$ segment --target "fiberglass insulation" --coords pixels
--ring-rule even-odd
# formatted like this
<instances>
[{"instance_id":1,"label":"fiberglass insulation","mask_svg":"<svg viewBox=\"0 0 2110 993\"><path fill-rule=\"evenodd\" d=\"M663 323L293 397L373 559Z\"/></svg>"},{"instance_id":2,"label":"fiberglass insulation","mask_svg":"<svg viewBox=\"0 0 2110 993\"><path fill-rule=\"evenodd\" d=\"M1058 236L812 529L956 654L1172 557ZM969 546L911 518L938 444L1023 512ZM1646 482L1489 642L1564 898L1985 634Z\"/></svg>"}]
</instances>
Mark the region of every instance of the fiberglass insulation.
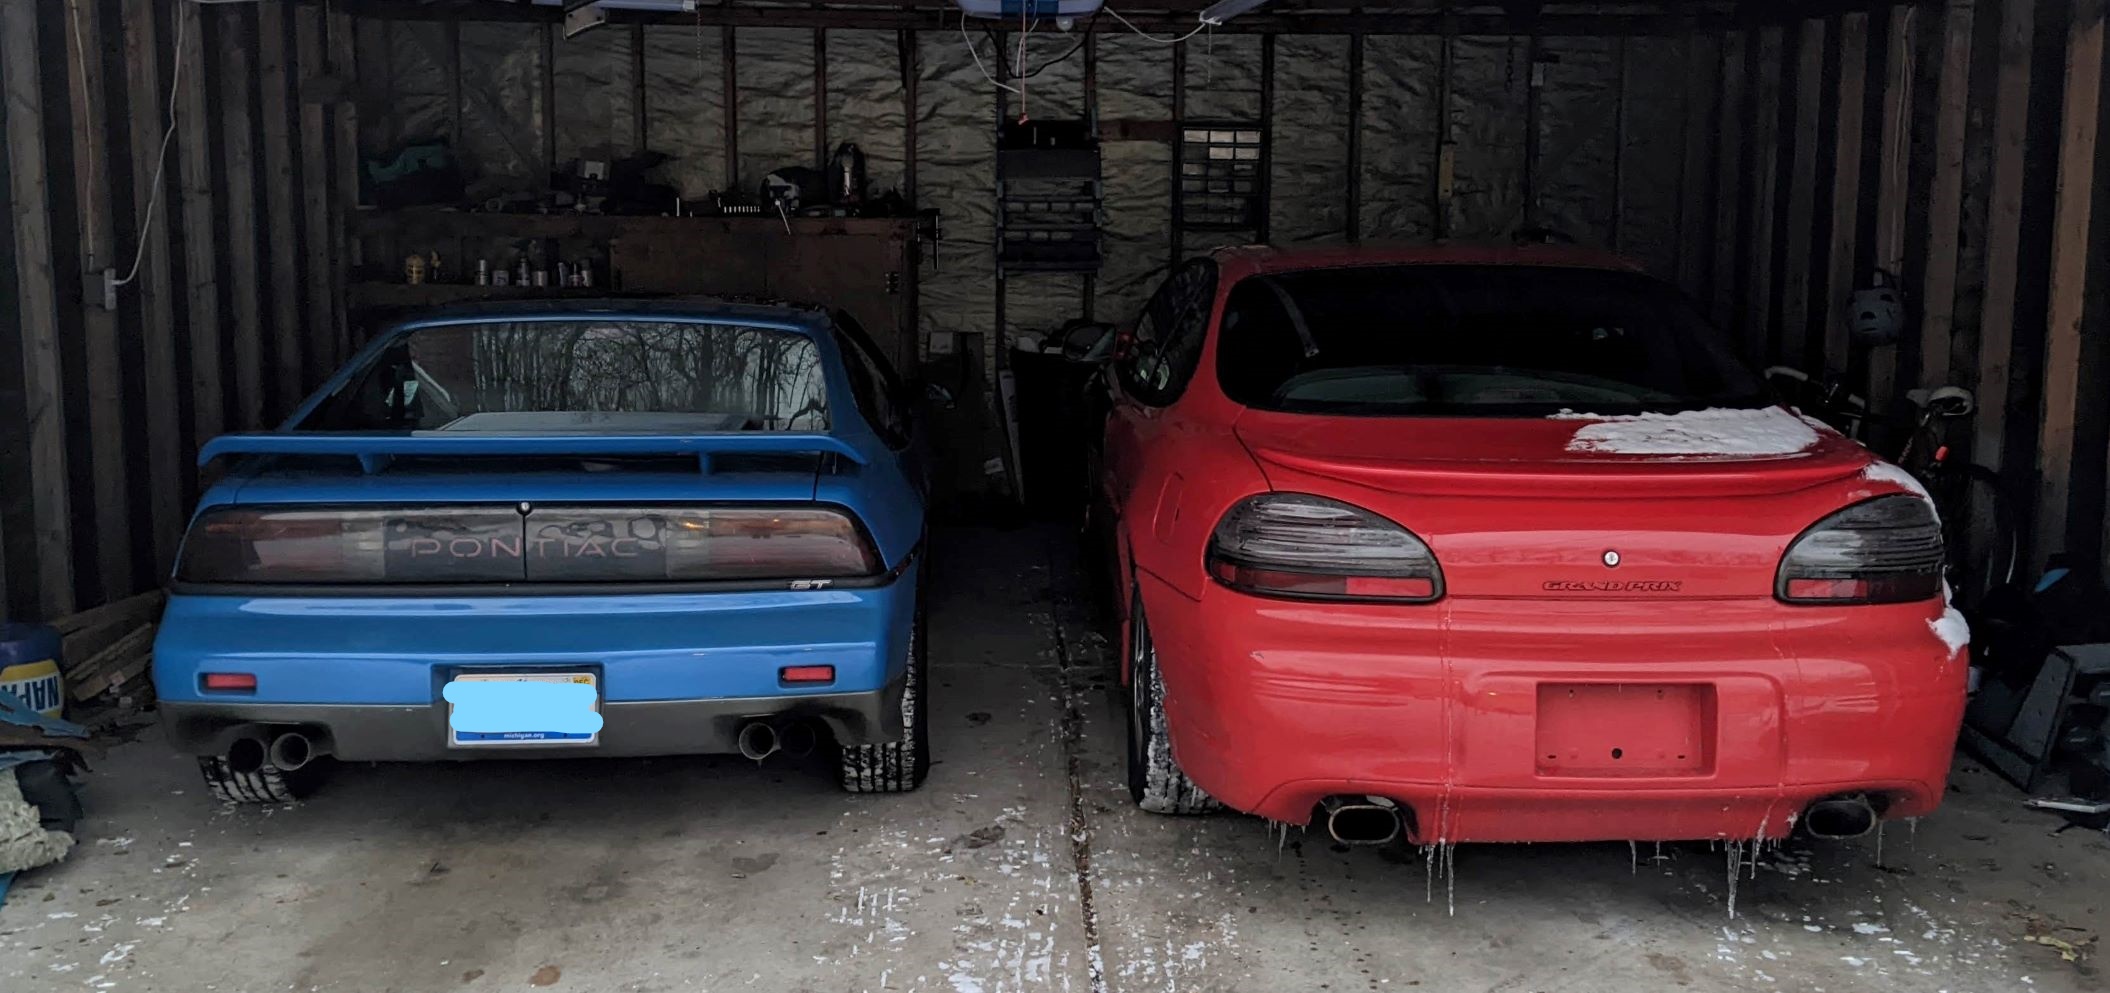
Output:
<instances>
[{"instance_id":1,"label":"fiberglass insulation","mask_svg":"<svg viewBox=\"0 0 2110 993\"><path fill-rule=\"evenodd\" d=\"M842 143L855 143L865 155L868 190L875 195L899 189L903 181L905 133L904 88L900 71L900 55L896 35L885 31L832 31L827 34L829 152Z\"/></svg>"},{"instance_id":2,"label":"fiberglass insulation","mask_svg":"<svg viewBox=\"0 0 2110 993\"><path fill-rule=\"evenodd\" d=\"M1278 38L1276 55L1277 69L1270 149L1270 239L1279 244L1338 241L1346 237L1348 104L1342 96L1347 88L1349 42L1345 35L1288 36Z\"/></svg>"},{"instance_id":3,"label":"fiberglass insulation","mask_svg":"<svg viewBox=\"0 0 2110 993\"><path fill-rule=\"evenodd\" d=\"M628 30L601 29L560 40L554 47L556 155L559 166L598 151L619 159L636 148L632 36Z\"/></svg>"},{"instance_id":4,"label":"fiberglass insulation","mask_svg":"<svg viewBox=\"0 0 2110 993\"><path fill-rule=\"evenodd\" d=\"M940 210L935 262L926 256L921 277L920 317L924 332L969 332L990 335L989 348L995 349L994 260L994 125L996 110L990 88L957 33L929 32L919 34L918 126L918 206Z\"/></svg>"},{"instance_id":5,"label":"fiberglass insulation","mask_svg":"<svg viewBox=\"0 0 2110 993\"><path fill-rule=\"evenodd\" d=\"M1434 201L1438 113L1437 81L1441 55L1441 39L1429 36L1370 36L1365 39L1362 114L1361 232L1365 240L1419 240L1435 236Z\"/></svg>"},{"instance_id":6,"label":"fiberglass insulation","mask_svg":"<svg viewBox=\"0 0 2110 993\"><path fill-rule=\"evenodd\" d=\"M766 174L789 167L817 167L814 151L814 101L816 92L812 30L781 28L743 28L735 32L735 55L737 68L738 181L742 189L759 196Z\"/></svg>"},{"instance_id":7,"label":"fiberglass insulation","mask_svg":"<svg viewBox=\"0 0 2110 993\"><path fill-rule=\"evenodd\" d=\"M545 164L541 137L547 119L542 104L540 27L530 24L465 22L460 25L460 50L463 99L462 148L456 150L470 176L471 195L486 195L495 191L540 189L544 184Z\"/></svg>"},{"instance_id":8,"label":"fiberglass insulation","mask_svg":"<svg viewBox=\"0 0 2110 993\"><path fill-rule=\"evenodd\" d=\"M681 191L684 198L701 198L711 191L724 189L727 180L723 138L723 51L721 30L690 25L647 26L645 30L646 138L648 148L674 157L660 168L658 178Z\"/></svg>"},{"instance_id":9,"label":"fiberglass insulation","mask_svg":"<svg viewBox=\"0 0 2110 993\"><path fill-rule=\"evenodd\" d=\"M1170 263L1170 205L1173 153L1170 145L1162 142L1110 141L1102 143L1103 206L1102 241L1104 259L1095 286L1095 313L1103 320L1118 322L1132 320ZM1166 120L1171 116L1171 59L1164 47L1128 34L1107 34L1097 41L1098 111L1101 119Z\"/></svg>"}]
</instances>

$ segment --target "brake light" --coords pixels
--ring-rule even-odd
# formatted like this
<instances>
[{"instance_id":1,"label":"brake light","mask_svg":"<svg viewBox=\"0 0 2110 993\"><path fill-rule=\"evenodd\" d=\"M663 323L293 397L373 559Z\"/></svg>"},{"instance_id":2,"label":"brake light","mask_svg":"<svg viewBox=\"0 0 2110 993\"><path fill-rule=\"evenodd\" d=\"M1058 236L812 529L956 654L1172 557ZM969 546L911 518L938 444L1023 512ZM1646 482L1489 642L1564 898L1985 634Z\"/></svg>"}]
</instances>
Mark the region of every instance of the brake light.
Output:
<instances>
[{"instance_id":1,"label":"brake light","mask_svg":"<svg viewBox=\"0 0 2110 993\"><path fill-rule=\"evenodd\" d=\"M257 683L255 675L250 673L205 673L200 676L203 690L218 691L252 692L256 689Z\"/></svg>"},{"instance_id":2,"label":"brake light","mask_svg":"<svg viewBox=\"0 0 2110 993\"><path fill-rule=\"evenodd\" d=\"M784 666L780 671L780 681L786 684L822 684L834 682L836 669L831 665Z\"/></svg>"},{"instance_id":3,"label":"brake light","mask_svg":"<svg viewBox=\"0 0 2110 993\"><path fill-rule=\"evenodd\" d=\"M225 508L203 512L187 535L176 570L179 581L212 584L385 584L799 581L869 577L882 571L879 554L848 512L826 507L534 507L508 506Z\"/></svg>"},{"instance_id":4,"label":"brake light","mask_svg":"<svg viewBox=\"0 0 2110 993\"><path fill-rule=\"evenodd\" d=\"M1208 574L1225 585L1252 594L1300 599L1425 603L1439 598L1443 591L1441 572L1432 551L1421 539L1397 524L1371 512L1334 500L1306 494L1261 494L1242 501L1227 512L1214 531L1207 554Z\"/></svg>"},{"instance_id":5,"label":"brake light","mask_svg":"<svg viewBox=\"0 0 2110 993\"><path fill-rule=\"evenodd\" d=\"M1824 517L1795 540L1781 559L1775 595L1790 603L1895 603L1935 598L1942 594L1943 547L1940 526L1930 504L1917 496L1898 494L1865 501Z\"/></svg>"}]
</instances>

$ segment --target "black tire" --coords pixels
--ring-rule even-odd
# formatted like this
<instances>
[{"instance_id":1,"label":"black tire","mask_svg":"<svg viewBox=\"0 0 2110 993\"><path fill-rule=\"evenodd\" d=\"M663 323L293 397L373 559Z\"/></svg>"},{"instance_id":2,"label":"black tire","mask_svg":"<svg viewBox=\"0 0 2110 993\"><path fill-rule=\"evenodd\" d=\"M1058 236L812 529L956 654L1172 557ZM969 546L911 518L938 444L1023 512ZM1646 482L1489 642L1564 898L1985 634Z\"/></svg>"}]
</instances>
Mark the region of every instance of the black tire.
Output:
<instances>
[{"instance_id":1,"label":"black tire","mask_svg":"<svg viewBox=\"0 0 2110 993\"><path fill-rule=\"evenodd\" d=\"M926 779L930 763L929 724L929 672L924 613L919 605L912 627L902 706L903 727L901 740L881 744L840 747L838 779L844 791L861 794L904 793L917 789Z\"/></svg>"},{"instance_id":2,"label":"black tire","mask_svg":"<svg viewBox=\"0 0 2110 993\"><path fill-rule=\"evenodd\" d=\"M1220 810L1220 804L1192 782L1178 765L1173 753L1156 665L1157 654L1138 593L1130 599L1128 742L1126 761L1129 790L1133 801L1144 811L1168 815L1198 815Z\"/></svg>"},{"instance_id":3,"label":"black tire","mask_svg":"<svg viewBox=\"0 0 2110 993\"><path fill-rule=\"evenodd\" d=\"M266 763L251 771L237 771L224 757L206 756L198 759L201 773L212 796L223 803L252 804L279 804L292 803L311 795L322 778L321 759L292 772L282 771Z\"/></svg>"}]
</instances>

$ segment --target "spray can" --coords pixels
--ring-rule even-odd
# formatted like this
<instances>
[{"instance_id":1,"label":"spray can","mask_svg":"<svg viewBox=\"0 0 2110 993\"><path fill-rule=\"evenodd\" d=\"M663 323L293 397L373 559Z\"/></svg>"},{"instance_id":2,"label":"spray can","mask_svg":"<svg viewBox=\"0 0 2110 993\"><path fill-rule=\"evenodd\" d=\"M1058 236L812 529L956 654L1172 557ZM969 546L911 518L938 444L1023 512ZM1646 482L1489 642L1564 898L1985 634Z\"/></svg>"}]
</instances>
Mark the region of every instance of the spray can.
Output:
<instances>
[{"instance_id":1,"label":"spray can","mask_svg":"<svg viewBox=\"0 0 2110 993\"><path fill-rule=\"evenodd\" d=\"M478 286L486 286L491 285L491 275L488 258L479 258L476 263L474 283Z\"/></svg>"}]
</instances>

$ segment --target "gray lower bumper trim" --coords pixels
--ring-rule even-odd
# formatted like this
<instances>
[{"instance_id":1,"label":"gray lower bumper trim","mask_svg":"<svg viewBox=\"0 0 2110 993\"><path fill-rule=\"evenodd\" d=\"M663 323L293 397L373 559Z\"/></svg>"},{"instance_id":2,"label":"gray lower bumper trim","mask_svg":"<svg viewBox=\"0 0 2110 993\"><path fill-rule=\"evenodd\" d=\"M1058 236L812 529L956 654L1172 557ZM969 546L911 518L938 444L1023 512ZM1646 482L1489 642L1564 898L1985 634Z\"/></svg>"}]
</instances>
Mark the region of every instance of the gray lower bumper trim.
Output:
<instances>
[{"instance_id":1,"label":"gray lower bumper trim","mask_svg":"<svg viewBox=\"0 0 2110 993\"><path fill-rule=\"evenodd\" d=\"M863 745L897 740L902 726L902 683L876 691L805 696L602 703L605 725L596 746L449 747L444 705L317 705L223 702L161 702L160 721L176 751L199 755L221 755L235 739L256 733L268 737L297 727L313 738L318 752L351 761L425 761L735 753L738 728L756 719L809 719L825 725L840 745Z\"/></svg>"}]
</instances>

